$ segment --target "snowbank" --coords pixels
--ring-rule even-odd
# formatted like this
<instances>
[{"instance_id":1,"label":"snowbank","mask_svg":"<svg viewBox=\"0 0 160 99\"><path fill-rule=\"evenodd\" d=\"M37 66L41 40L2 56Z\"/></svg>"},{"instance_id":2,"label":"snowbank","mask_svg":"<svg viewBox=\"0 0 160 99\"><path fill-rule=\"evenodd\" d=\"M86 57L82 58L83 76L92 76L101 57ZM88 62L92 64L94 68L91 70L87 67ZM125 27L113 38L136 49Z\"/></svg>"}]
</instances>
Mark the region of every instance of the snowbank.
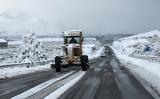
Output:
<instances>
[{"instance_id":1,"label":"snowbank","mask_svg":"<svg viewBox=\"0 0 160 99\"><path fill-rule=\"evenodd\" d=\"M50 65L48 64L49 65L36 66L28 68L26 67L18 67L6 68L0 69L0 79L6 78L10 78L16 76L24 74L31 73L39 71L46 71L50 69Z\"/></svg>"},{"instance_id":2,"label":"snowbank","mask_svg":"<svg viewBox=\"0 0 160 99\"><path fill-rule=\"evenodd\" d=\"M0 42L8 42L6 40L2 39L0 39Z\"/></svg>"},{"instance_id":3,"label":"snowbank","mask_svg":"<svg viewBox=\"0 0 160 99\"><path fill-rule=\"evenodd\" d=\"M160 31L156 30L155 31L151 31L146 33L138 34L133 36L122 38L118 40L113 42L113 44L111 48L113 49L115 54L122 64L127 68L134 74L138 75L141 79L145 80L145 81L149 86L154 88L154 89L160 93L160 64L153 61L152 62L149 60L159 60L160 54ZM154 59L155 58L157 59Z\"/></svg>"},{"instance_id":4,"label":"snowbank","mask_svg":"<svg viewBox=\"0 0 160 99\"><path fill-rule=\"evenodd\" d=\"M160 80L160 65L156 63L152 63L146 60L138 59L130 57L129 57L126 55L122 54L116 50L112 47L111 48L113 49L116 56L124 66L130 70L132 72L137 74L135 75L137 75L141 78L145 80L147 84L151 87L155 87L153 88L160 93L160 82L159 84Z\"/></svg>"},{"instance_id":5,"label":"snowbank","mask_svg":"<svg viewBox=\"0 0 160 99\"><path fill-rule=\"evenodd\" d=\"M103 52L104 52L104 47L101 46L97 48L95 45L96 44L87 44L83 46L83 53L84 55L88 55L89 59L92 59L100 57Z\"/></svg>"}]
</instances>

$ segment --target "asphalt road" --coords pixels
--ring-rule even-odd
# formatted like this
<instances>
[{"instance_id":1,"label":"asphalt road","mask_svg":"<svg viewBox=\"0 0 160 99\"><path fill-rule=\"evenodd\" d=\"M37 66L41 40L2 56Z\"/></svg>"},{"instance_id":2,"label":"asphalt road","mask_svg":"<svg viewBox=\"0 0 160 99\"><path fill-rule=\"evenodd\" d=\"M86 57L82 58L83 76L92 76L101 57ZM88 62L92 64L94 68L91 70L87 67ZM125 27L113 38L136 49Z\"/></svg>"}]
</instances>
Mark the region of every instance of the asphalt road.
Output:
<instances>
[{"instance_id":1,"label":"asphalt road","mask_svg":"<svg viewBox=\"0 0 160 99\"><path fill-rule=\"evenodd\" d=\"M0 99L8 99L17 95L21 94L21 93L26 91L38 85L51 79L59 77L67 73L68 73L73 70L79 70L77 71L81 70L81 67L71 67L67 68L63 68L61 73L56 73L55 70L44 71L42 72L38 72L22 75L11 78L5 79L0 79ZM47 93L49 93L48 91Z\"/></svg>"},{"instance_id":2,"label":"asphalt road","mask_svg":"<svg viewBox=\"0 0 160 99\"><path fill-rule=\"evenodd\" d=\"M0 99L8 99L25 91L40 84L53 78L55 78L65 74L66 73L70 71L65 71L62 73L56 73L55 71L49 70L51 71L46 71L33 73L19 76L12 78L1 80L0 81Z\"/></svg>"},{"instance_id":3,"label":"asphalt road","mask_svg":"<svg viewBox=\"0 0 160 99\"><path fill-rule=\"evenodd\" d=\"M91 68L82 79L78 82L60 97L60 99L155 99L149 94L151 93L147 92L143 86L137 80L127 69L123 68L123 65L117 60L112 51L109 47L106 47L107 52L105 54L107 55L104 57L99 59L93 63L92 62Z\"/></svg>"},{"instance_id":4,"label":"asphalt road","mask_svg":"<svg viewBox=\"0 0 160 99\"><path fill-rule=\"evenodd\" d=\"M119 59L118 61L114 55L114 54L110 48L106 47L106 51L105 56L98 59L96 59L90 63L90 68L81 80L78 82L60 97L60 99L154 99L137 80L127 69L123 68L122 64L120 64ZM48 71L40 72L24 75L18 76L16 77L3 80L0 80L0 99L8 99L21 93L31 88L51 79L54 78L58 77L67 73L71 70L67 68L61 73L57 73L54 71ZM77 69L76 66L75 69Z\"/></svg>"}]
</instances>

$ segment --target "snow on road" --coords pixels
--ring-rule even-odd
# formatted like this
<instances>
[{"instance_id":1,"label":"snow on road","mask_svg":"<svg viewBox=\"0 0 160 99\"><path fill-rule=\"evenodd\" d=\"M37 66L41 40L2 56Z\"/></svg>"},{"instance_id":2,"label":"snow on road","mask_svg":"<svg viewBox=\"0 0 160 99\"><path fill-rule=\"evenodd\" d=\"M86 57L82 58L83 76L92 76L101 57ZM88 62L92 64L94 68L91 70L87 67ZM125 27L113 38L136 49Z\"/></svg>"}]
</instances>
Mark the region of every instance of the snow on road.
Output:
<instances>
[{"instance_id":1,"label":"snow on road","mask_svg":"<svg viewBox=\"0 0 160 99\"><path fill-rule=\"evenodd\" d=\"M50 94L43 99L58 99L58 97L59 97L70 88L84 76L86 72L80 72L82 73L78 75L80 76L78 76L74 79L64 85Z\"/></svg>"}]
</instances>

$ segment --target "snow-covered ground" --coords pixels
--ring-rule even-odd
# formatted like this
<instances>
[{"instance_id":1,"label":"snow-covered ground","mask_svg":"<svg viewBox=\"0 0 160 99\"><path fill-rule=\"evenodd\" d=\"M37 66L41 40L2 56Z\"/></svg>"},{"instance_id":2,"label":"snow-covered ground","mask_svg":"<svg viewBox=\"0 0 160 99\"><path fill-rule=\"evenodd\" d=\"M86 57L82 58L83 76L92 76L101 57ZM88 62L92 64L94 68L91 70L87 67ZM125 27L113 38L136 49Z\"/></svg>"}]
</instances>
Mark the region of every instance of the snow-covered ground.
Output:
<instances>
[{"instance_id":1,"label":"snow-covered ground","mask_svg":"<svg viewBox=\"0 0 160 99\"><path fill-rule=\"evenodd\" d=\"M48 60L54 60L55 55L56 56L63 55L62 47L61 47L63 43L63 40L59 38L52 38L46 39L48 38L42 38L44 39L40 39L43 45L43 50L45 54L46 55ZM0 69L0 79L4 78L11 77L23 74L39 71L42 71L50 69L50 65L48 64L49 65L45 64L47 65L41 66L37 65L29 68L25 67L20 67L6 68ZM89 57L89 59L93 59L99 57L104 50L104 47L94 38L89 38L84 40L83 50L83 54L88 55ZM10 64L14 63L16 56L18 56L20 51L19 50L19 46L21 45L17 45L20 43L15 43L15 42L8 48L6 48L0 49L0 61L1 65L4 64Z\"/></svg>"},{"instance_id":2,"label":"snow-covered ground","mask_svg":"<svg viewBox=\"0 0 160 99\"><path fill-rule=\"evenodd\" d=\"M156 31L153 31L136 35L130 37L122 38L116 41L114 41L112 46L111 47L114 51L115 54L122 64L127 68L134 74L139 76L139 78L143 79L146 84L151 87L159 93L160 93L160 62L156 62L149 60L152 59L154 57L153 61L155 59L159 60L160 58L160 33L158 30L154 30Z\"/></svg>"},{"instance_id":3,"label":"snow-covered ground","mask_svg":"<svg viewBox=\"0 0 160 99\"><path fill-rule=\"evenodd\" d=\"M38 38L37 41L42 42L63 42L63 38ZM16 40L18 41L13 41L7 42L11 45L19 45L23 43L23 41L22 40Z\"/></svg>"},{"instance_id":4,"label":"snow-covered ground","mask_svg":"<svg viewBox=\"0 0 160 99\"><path fill-rule=\"evenodd\" d=\"M2 39L0 39L0 42L8 42L6 40Z\"/></svg>"},{"instance_id":5,"label":"snow-covered ground","mask_svg":"<svg viewBox=\"0 0 160 99\"><path fill-rule=\"evenodd\" d=\"M116 56L124 66L130 70L134 75L135 73L137 77L137 74L139 78L143 80L144 80L144 82L148 85L146 86L153 87L160 95L160 82L159 84L160 80L160 64L156 63L152 63L146 60L139 59L127 56L127 55L122 54L113 48L111 49L113 49Z\"/></svg>"},{"instance_id":6,"label":"snow-covered ground","mask_svg":"<svg viewBox=\"0 0 160 99\"><path fill-rule=\"evenodd\" d=\"M93 59L98 57L103 53L104 49L105 48L101 46L97 47L95 46L97 45L91 44L87 44L83 46L84 51L83 49L83 51L84 55L88 55L89 59Z\"/></svg>"},{"instance_id":7,"label":"snow-covered ground","mask_svg":"<svg viewBox=\"0 0 160 99\"><path fill-rule=\"evenodd\" d=\"M63 39L61 38L40 38L36 40L39 41L42 43L43 49L44 52L48 60L50 60L54 59L55 56L62 56L63 54L62 46L63 44ZM10 64L15 63L16 60L20 53L20 46L22 45L22 41L20 40L18 41L13 41L9 42L9 47L7 48L0 49L0 64ZM97 38L85 38L84 40L83 53L86 55L88 55L90 59L91 59L98 56L97 54L101 49L102 51L101 44L95 39Z\"/></svg>"},{"instance_id":8,"label":"snow-covered ground","mask_svg":"<svg viewBox=\"0 0 160 99\"><path fill-rule=\"evenodd\" d=\"M16 76L24 74L31 73L38 71L46 71L50 69L50 65L48 64L44 65L41 65L28 68L26 67L18 67L6 68L0 69L0 79L6 78L10 78Z\"/></svg>"},{"instance_id":9,"label":"snow-covered ground","mask_svg":"<svg viewBox=\"0 0 160 99\"><path fill-rule=\"evenodd\" d=\"M135 56L141 56L139 55L148 56L157 56L157 57L159 56L160 58L160 31L156 30L155 31L151 31L149 32L136 35L128 37L122 38L118 40L113 42L113 47L123 54L125 54Z\"/></svg>"}]
</instances>

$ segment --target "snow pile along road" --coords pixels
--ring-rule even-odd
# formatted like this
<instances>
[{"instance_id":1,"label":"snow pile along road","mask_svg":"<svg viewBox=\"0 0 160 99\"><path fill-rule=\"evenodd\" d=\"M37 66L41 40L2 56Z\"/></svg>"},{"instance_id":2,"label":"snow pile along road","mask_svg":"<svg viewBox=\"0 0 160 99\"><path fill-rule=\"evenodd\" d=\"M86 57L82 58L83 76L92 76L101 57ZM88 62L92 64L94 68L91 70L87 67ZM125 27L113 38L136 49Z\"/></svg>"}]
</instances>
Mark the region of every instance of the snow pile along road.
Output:
<instances>
[{"instance_id":1,"label":"snow pile along road","mask_svg":"<svg viewBox=\"0 0 160 99\"><path fill-rule=\"evenodd\" d=\"M103 54L105 49L104 46L101 45L99 41L95 38L87 38L84 40L83 49L83 53L84 55L88 55L89 59L94 59L99 57Z\"/></svg>"},{"instance_id":2,"label":"snow pile along road","mask_svg":"<svg viewBox=\"0 0 160 99\"><path fill-rule=\"evenodd\" d=\"M84 45L83 48L84 49L83 52L84 55L88 55L89 59L92 59L100 57L101 55L104 51L104 47L101 46L97 48L94 44L87 44L89 45Z\"/></svg>"},{"instance_id":3,"label":"snow pile along road","mask_svg":"<svg viewBox=\"0 0 160 99\"><path fill-rule=\"evenodd\" d=\"M159 47L160 41L160 32L156 30L157 31L152 31L150 32L137 35L129 37L119 39L119 40L113 42L113 44L111 48L113 49L115 54L122 64L127 68L134 74L146 82L149 87L151 87L159 93L160 93L160 63L154 62L155 61L144 60L144 57L151 58L156 57L158 60L160 57L160 45ZM137 57L139 58L136 58Z\"/></svg>"},{"instance_id":4,"label":"snow pile along road","mask_svg":"<svg viewBox=\"0 0 160 99\"><path fill-rule=\"evenodd\" d=\"M34 66L29 68L25 67L18 67L6 68L0 69L0 79L6 78L10 78L16 76L24 74L31 73L39 71L46 71L50 69L50 65L48 63L48 65Z\"/></svg>"}]
</instances>

